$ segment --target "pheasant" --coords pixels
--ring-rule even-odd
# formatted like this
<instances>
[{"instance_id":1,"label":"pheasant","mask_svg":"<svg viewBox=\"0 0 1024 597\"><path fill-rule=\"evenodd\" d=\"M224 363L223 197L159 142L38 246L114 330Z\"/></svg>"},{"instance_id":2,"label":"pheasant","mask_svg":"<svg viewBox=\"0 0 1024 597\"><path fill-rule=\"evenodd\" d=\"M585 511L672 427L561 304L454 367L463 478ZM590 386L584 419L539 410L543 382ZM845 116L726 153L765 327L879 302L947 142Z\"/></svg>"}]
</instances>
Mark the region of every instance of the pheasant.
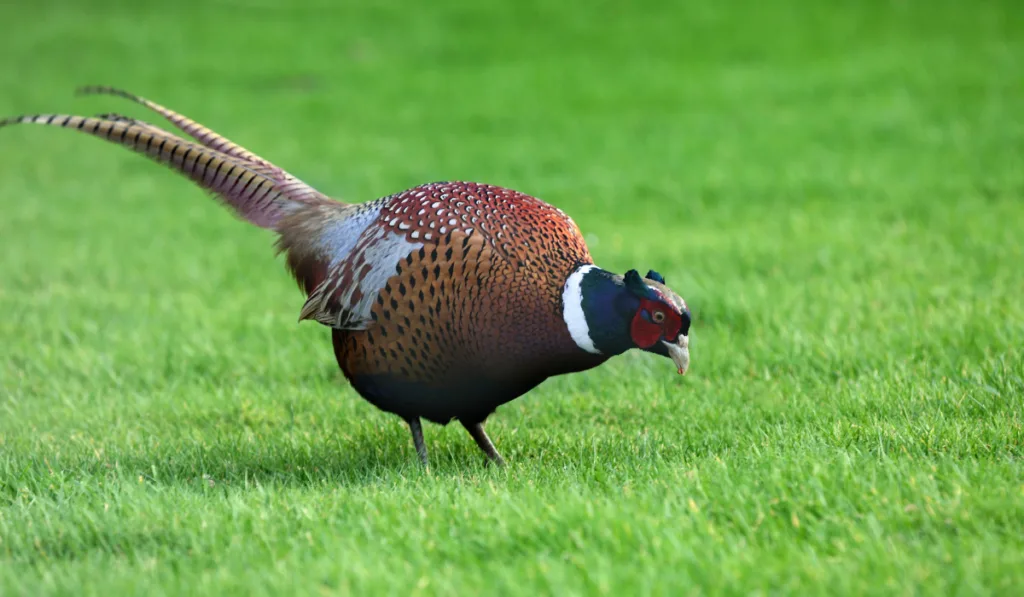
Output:
<instances>
[{"instance_id":1,"label":"pheasant","mask_svg":"<svg viewBox=\"0 0 1024 597\"><path fill-rule=\"evenodd\" d=\"M23 116L0 120L0 126L29 122L77 130L122 145L188 177L242 219L275 233L277 250L306 297L298 318L330 327L336 362L356 393L380 410L402 417L409 427L420 462L429 465L421 420L444 425L458 419L492 463L504 465L483 424L498 407L525 394L549 377L588 370L634 347L672 359L679 375L688 371L691 315L684 301L655 270L642 277L635 269L620 275L596 266L576 223L560 209L527 194L493 185L458 181L424 184L369 202L350 204L327 196L277 166L185 116L137 95L107 87L86 87L79 93L119 95L153 111L192 139L188 140L144 121L113 113L90 117L54 114Z\"/></svg>"}]
</instances>

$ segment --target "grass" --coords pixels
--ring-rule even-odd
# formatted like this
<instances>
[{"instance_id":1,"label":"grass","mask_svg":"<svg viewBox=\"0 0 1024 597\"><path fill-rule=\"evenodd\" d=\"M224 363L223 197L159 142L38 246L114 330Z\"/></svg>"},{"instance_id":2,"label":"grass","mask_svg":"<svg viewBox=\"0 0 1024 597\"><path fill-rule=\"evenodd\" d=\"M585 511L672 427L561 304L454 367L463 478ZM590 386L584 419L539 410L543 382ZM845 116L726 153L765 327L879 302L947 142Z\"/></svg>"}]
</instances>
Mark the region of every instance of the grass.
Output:
<instances>
[{"instance_id":1,"label":"grass","mask_svg":"<svg viewBox=\"0 0 1024 597\"><path fill-rule=\"evenodd\" d=\"M419 470L406 427L355 396L335 368L326 328L294 322L302 299L271 250L271 235L242 224L179 177L128 152L70 132L24 126L0 133L0 595L352 594L913 594L1016 595L1024 588L1024 302L1024 167L1024 25L1014 0L823 3L810 0L669 4L498 2L244 4L232 1L123 4L42 0L0 9L0 113L140 111L116 98L73 98L75 86L92 83L122 86L192 115L341 199L364 201L433 179L480 180L524 190L565 208L585 231L598 264L612 270L655 268L690 301L696 316L691 374L680 380L666 360L631 353L591 372L554 379L492 416L489 429L511 467L494 471L458 426L426 428L433 470Z\"/></svg>"}]
</instances>

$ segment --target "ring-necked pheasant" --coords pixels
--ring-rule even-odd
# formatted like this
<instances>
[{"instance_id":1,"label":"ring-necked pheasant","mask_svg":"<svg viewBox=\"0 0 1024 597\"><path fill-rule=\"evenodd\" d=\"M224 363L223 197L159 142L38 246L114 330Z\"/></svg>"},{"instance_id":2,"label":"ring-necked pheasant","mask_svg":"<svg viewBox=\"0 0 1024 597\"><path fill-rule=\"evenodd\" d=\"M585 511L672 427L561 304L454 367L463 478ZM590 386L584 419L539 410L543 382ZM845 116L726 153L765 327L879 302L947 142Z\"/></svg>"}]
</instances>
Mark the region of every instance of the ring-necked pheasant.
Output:
<instances>
[{"instance_id":1,"label":"ring-necked pheasant","mask_svg":"<svg viewBox=\"0 0 1024 597\"><path fill-rule=\"evenodd\" d=\"M144 98L106 87L88 87L80 92L120 95L153 110L195 140L184 139L144 121L115 114L88 117L65 115L21 116L0 121L0 125L37 123L78 130L117 143L179 171L251 223L276 232L278 249L286 255L286 265L307 296L298 320L314 320L331 328L336 361L355 390L376 407L402 417L410 427L419 459L428 464L420 419L446 424L457 418L492 462L504 463L484 429L484 421L499 406L521 396L551 376L589 369L634 347L673 359L680 375L688 370L690 314L684 302L654 270L643 277L634 269L621 276L595 266L577 225L562 211L538 199L513 190L469 182L429 183L366 203L350 204L332 199L269 162L190 119Z\"/></svg>"}]
</instances>

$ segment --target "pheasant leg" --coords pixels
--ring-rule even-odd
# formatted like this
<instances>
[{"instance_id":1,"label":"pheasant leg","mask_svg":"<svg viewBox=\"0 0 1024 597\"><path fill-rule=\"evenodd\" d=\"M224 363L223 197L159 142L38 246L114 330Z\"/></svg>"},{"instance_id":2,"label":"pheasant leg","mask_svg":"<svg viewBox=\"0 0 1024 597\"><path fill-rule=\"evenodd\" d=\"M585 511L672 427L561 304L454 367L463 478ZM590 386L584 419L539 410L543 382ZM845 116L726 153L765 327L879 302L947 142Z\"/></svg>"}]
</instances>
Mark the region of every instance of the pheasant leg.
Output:
<instances>
[{"instance_id":1,"label":"pheasant leg","mask_svg":"<svg viewBox=\"0 0 1024 597\"><path fill-rule=\"evenodd\" d=\"M478 422L470 424L464 421L460 421L470 434L480 448L486 455L490 461L502 468L505 464L504 460L498 452L485 431L483 422Z\"/></svg>"},{"instance_id":2,"label":"pheasant leg","mask_svg":"<svg viewBox=\"0 0 1024 597\"><path fill-rule=\"evenodd\" d=\"M424 468L429 468L427 452L424 440L420 418L416 417L407 420L409 426L412 433L414 443L420 462Z\"/></svg>"}]
</instances>

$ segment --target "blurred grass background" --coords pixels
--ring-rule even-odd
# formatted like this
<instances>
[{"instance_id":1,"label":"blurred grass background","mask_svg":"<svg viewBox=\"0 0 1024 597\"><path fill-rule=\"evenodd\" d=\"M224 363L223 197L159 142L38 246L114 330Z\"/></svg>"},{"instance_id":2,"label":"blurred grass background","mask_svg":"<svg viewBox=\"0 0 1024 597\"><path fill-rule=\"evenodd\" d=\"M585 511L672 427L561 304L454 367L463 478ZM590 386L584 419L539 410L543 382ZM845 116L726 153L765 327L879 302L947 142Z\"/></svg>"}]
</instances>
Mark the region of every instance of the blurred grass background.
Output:
<instances>
[{"instance_id":1,"label":"blurred grass background","mask_svg":"<svg viewBox=\"0 0 1024 597\"><path fill-rule=\"evenodd\" d=\"M405 426L358 399L335 369L327 329L294 323L302 298L272 253L270 235L243 225L176 175L123 150L70 132L23 126L0 133L0 594L547 594L890 593L1019 594L1024 581L1022 450L1024 193L1024 13L1014 0L814 2L807 0L692 2L206 2L149 3L40 1L0 7L0 114L142 112L118 98L73 98L79 84L123 86L193 117L339 198L363 202L428 180L465 179L504 185L541 197L570 213L585 232L598 264L613 270L655 268L692 303L696 316L692 372L682 381L656 357L629 354L595 371L554 380L499 411L488 428L512 466L505 473L487 468L463 430L428 426L433 475L419 472Z\"/></svg>"}]
</instances>

